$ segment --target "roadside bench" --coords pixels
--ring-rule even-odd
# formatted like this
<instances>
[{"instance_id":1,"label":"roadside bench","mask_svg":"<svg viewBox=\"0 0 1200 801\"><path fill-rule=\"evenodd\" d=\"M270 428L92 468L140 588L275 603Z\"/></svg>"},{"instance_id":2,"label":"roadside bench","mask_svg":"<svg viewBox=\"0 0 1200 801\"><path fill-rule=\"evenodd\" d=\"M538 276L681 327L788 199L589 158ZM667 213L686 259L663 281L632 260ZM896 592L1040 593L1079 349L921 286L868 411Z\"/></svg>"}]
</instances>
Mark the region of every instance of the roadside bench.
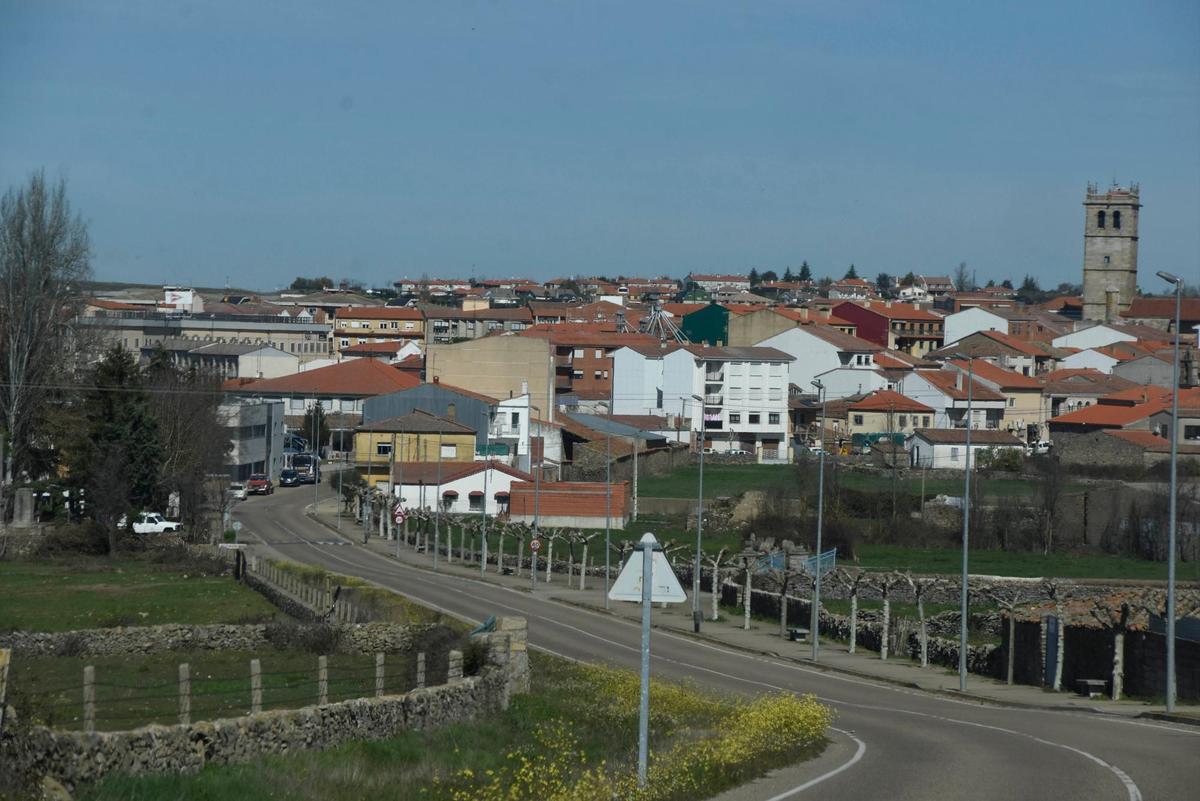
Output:
<instances>
[{"instance_id":1,"label":"roadside bench","mask_svg":"<svg viewBox=\"0 0 1200 801\"><path fill-rule=\"evenodd\" d=\"M1106 693L1107 681L1100 679L1077 679L1077 686L1078 694L1088 698L1093 698L1104 697Z\"/></svg>"}]
</instances>

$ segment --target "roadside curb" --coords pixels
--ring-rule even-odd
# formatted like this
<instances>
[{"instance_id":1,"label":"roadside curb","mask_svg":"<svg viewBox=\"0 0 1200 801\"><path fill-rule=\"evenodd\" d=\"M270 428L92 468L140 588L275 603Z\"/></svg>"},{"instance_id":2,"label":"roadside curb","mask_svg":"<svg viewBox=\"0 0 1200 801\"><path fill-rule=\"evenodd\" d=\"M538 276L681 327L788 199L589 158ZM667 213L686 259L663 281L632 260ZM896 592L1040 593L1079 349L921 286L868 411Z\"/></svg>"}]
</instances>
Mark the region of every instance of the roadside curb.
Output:
<instances>
[{"instance_id":1,"label":"roadside curb","mask_svg":"<svg viewBox=\"0 0 1200 801\"><path fill-rule=\"evenodd\" d=\"M913 681L906 681L845 667L819 663L778 652L733 643L702 633L698 635L690 630L669 625L653 624L654 629L744 653L783 660L820 672L844 675L954 700L1014 709L1071 713L1081 713L1135 719L1149 719L1195 726L1200 726L1200 717L1150 711L1125 713L1102 710L1087 706L1069 707L1058 705L1021 702L939 688L930 688ZM554 596L553 601L598 614L605 614L615 618L621 617L608 609L588 603ZM362 546L360 542L353 540L306 508L305 515L337 535L351 545ZM406 566L433 573L432 567L404 562ZM469 578L505 587L478 575ZM515 591L529 593L528 587L510 587ZM383 555L393 560L398 559L392 552Z\"/></svg>"}]
</instances>

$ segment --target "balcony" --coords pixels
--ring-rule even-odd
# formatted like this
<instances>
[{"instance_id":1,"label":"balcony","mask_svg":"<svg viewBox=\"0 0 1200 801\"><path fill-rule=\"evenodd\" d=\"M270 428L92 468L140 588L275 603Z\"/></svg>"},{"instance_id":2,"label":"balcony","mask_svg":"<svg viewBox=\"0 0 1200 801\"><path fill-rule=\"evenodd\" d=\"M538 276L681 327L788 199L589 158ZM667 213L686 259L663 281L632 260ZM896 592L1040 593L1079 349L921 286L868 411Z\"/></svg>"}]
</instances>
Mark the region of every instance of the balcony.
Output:
<instances>
[{"instance_id":1,"label":"balcony","mask_svg":"<svg viewBox=\"0 0 1200 801\"><path fill-rule=\"evenodd\" d=\"M705 394L705 402L706 406L721 406L723 402L723 395L719 394Z\"/></svg>"}]
</instances>

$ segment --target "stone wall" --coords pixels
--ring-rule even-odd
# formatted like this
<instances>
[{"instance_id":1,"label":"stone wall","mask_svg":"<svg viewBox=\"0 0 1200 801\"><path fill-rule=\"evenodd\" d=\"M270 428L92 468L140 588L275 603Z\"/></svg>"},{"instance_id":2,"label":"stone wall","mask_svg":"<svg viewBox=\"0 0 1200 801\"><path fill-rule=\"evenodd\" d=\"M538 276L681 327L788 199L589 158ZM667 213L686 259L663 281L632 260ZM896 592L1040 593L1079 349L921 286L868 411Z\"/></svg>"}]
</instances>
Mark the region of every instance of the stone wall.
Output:
<instances>
[{"instance_id":1,"label":"stone wall","mask_svg":"<svg viewBox=\"0 0 1200 801\"><path fill-rule=\"evenodd\" d=\"M228 624L198 625L166 624L154 626L80 630L54 633L16 631L0 634L0 648L10 648L15 654L25 656L105 656L129 654L147 654L174 651L202 651L211 650L260 651L274 648L268 636L268 624ZM408 625L375 622L363 624L342 624L337 626L337 652L362 654L385 653L392 654L413 651L423 638L439 627L433 623Z\"/></svg>"},{"instance_id":2,"label":"stone wall","mask_svg":"<svg viewBox=\"0 0 1200 801\"><path fill-rule=\"evenodd\" d=\"M46 775L71 788L115 772L131 774L195 772L208 764L229 764L251 760L268 754L329 748L351 740L380 740L408 731L425 731L506 709L514 693L527 692L530 684L526 621L522 618L500 618L495 632L479 635L487 654L484 666L477 676L462 677L460 658L457 671L452 668L446 684L398 695L366 698L289 710L274 710L241 717L168 726L153 725L122 732L67 732L40 726L23 728L17 723L0 732L0 762L6 769L35 779Z\"/></svg>"}]
</instances>

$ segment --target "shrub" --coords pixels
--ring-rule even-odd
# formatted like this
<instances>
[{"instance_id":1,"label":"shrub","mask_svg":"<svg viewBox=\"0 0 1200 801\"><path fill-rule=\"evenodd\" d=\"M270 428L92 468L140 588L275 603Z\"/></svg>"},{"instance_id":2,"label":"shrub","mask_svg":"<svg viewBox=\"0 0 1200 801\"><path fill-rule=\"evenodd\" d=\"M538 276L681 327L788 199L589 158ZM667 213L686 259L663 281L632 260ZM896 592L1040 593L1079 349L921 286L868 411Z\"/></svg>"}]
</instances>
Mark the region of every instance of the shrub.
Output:
<instances>
[{"instance_id":1,"label":"shrub","mask_svg":"<svg viewBox=\"0 0 1200 801\"><path fill-rule=\"evenodd\" d=\"M319 655L335 653L341 640L341 631L339 627L325 623L309 624L302 624L289 620L276 620L266 624L264 636L275 648L282 650L299 650Z\"/></svg>"}]
</instances>

